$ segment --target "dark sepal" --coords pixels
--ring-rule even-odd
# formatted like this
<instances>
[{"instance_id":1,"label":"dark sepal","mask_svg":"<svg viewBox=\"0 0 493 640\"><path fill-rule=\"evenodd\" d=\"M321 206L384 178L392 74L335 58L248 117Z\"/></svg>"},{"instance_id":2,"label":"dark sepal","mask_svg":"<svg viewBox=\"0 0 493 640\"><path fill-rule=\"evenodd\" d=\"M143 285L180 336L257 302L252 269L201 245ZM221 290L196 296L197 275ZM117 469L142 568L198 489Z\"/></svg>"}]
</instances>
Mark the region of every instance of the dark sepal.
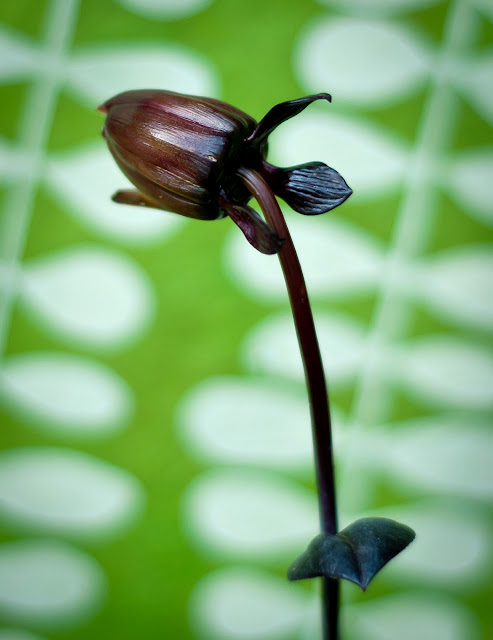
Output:
<instances>
[{"instance_id":1,"label":"dark sepal","mask_svg":"<svg viewBox=\"0 0 493 640\"><path fill-rule=\"evenodd\" d=\"M271 255L277 253L282 246L284 240L279 237L268 225L254 209L247 205L238 205L231 202L222 194L219 199L219 204L233 221L240 229L249 243L260 252L266 254Z\"/></svg>"},{"instance_id":2,"label":"dark sepal","mask_svg":"<svg viewBox=\"0 0 493 640\"><path fill-rule=\"evenodd\" d=\"M258 147L261 143L273 130L283 122L295 116L305 109L308 105L317 100L323 99L331 102L332 99L329 93L319 93L319 94L308 96L277 104L262 118L248 138L247 141Z\"/></svg>"},{"instance_id":3,"label":"dark sepal","mask_svg":"<svg viewBox=\"0 0 493 640\"><path fill-rule=\"evenodd\" d=\"M288 571L288 579L293 581L307 578L320 577L350 580L365 590L373 577L393 558L412 542L415 537L415 532L407 526L386 518L364 518L356 521L335 535L320 534L313 539L306 550L291 566Z\"/></svg>"},{"instance_id":4,"label":"dark sepal","mask_svg":"<svg viewBox=\"0 0 493 640\"><path fill-rule=\"evenodd\" d=\"M127 190L120 190L114 193L112 197L112 200L117 203L132 205L137 206L143 206L155 208L160 208L152 202L143 194L139 190L135 189L129 189Z\"/></svg>"},{"instance_id":5,"label":"dark sepal","mask_svg":"<svg viewBox=\"0 0 493 640\"><path fill-rule=\"evenodd\" d=\"M262 172L275 194L284 200L293 210L306 215L315 215L324 213L333 209L341 204L352 194L352 190L338 172L325 164L320 162L313 162L289 168L278 168L264 162Z\"/></svg>"}]
</instances>

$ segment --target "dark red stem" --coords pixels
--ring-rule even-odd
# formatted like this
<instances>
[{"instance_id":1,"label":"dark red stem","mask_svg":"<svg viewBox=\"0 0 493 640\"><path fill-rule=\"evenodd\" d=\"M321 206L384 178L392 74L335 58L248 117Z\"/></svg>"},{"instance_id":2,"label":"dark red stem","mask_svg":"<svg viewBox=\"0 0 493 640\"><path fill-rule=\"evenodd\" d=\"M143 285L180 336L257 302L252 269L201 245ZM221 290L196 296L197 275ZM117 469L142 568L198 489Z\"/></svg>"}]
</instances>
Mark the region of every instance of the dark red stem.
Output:
<instances>
[{"instance_id":1,"label":"dark red stem","mask_svg":"<svg viewBox=\"0 0 493 640\"><path fill-rule=\"evenodd\" d=\"M302 358L308 391L312 423L312 428L321 530L327 534L335 534L337 530L337 520L329 402L323 367L308 295L300 263L286 223L273 192L260 174L253 170L241 168L238 173L246 186L259 203L267 222L285 242L278 254L288 292ZM323 578L323 640L338 640L338 628L339 590L337 580Z\"/></svg>"}]
</instances>

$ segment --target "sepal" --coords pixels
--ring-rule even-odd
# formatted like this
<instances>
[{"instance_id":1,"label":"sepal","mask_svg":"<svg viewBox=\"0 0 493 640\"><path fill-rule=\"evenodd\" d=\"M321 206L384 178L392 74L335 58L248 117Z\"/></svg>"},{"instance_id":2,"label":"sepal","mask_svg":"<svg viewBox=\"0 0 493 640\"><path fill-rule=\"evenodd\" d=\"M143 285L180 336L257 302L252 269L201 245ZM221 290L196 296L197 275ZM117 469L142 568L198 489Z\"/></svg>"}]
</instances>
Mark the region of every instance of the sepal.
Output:
<instances>
[{"instance_id":1,"label":"sepal","mask_svg":"<svg viewBox=\"0 0 493 640\"><path fill-rule=\"evenodd\" d=\"M278 168L264 162L263 170L274 193L281 198L293 209L299 213L306 215L318 215L331 210L343 203L353 192L340 174L335 170L321 162L313 162L288 168Z\"/></svg>"},{"instance_id":2,"label":"sepal","mask_svg":"<svg viewBox=\"0 0 493 640\"><path fill-rule=\"evenodd\" d=\"M323 577L335 579L346 579L355 583L365 590L372 579L387 563L411 543L416 534L410 527L389 519L372 517L359 519L335 535L321 534L315 537L306 550L288 569L288 579L292 581L316 577Z\"/></svg>"},{"instance_id":3,"label":"sepal","mask_svg":"<svg viewBox=\"0 0 493 640\"><path fill-rule=\"evenodd\" d=\"M331 102L332 99L329 93L321 93L304 97L280 103L274 106L260 121L247 139L248 142L257 147L262 143L275 128L285 121L297 115L313 102L322 99Z\"/></svg>"},{"instance_id":4,"label":"sepal","mask_svg":"<svg viewBox=\"0 0 493 640\"><path fill-rule=\"evenodd\" d=\"M159 208L156 204L152 203L143 193L136 189L130 189L126 190L120 190L114 193L112 197L112 201L116 203L137 206L142 206L154 208Z\"/></svg>"},{"instance_id":5,"label":"sepal","mask_svg":"<svg viewBox=\"0 0 493 640\"><path fill-rule=\"evenodd\" d=\"M231 202L222 194L219 200L221 206L232 220L240 229L249 243L261 253L269 255L276 254L282 246L284 240L277 235L254 209L247 205L238 205Z\"/></svg>"}]
</instances>

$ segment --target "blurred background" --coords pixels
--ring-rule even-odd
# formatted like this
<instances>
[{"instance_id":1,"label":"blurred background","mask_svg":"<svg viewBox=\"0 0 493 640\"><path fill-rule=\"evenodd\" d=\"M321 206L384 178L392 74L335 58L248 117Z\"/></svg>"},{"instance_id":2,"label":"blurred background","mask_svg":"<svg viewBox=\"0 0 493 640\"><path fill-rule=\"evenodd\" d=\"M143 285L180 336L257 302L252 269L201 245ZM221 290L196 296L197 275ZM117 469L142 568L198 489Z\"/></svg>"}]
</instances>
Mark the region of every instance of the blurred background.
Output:
<instances>
[{"instance_id":1,"label":"blurred background","mask_svg":"<svg viewBox=\"0 0 493 640\"><path fill-rule=\"evenodd\" d=\"M493 9L489 0L14 0L0 8L0 519L0 640L178 639L217 640L313 640L319 636L317 583L287 583L284 571L318 530L310 429L301 364L277 259L256 253L229 219L209 223L113 204L109 196L128 183L115 166L100 134L103 119L95 107L119 90L160 88L224 99L259 119L277 102L324 90L333 94L333 104L314 104L271 135L269 159L281 167L319 159L340 171L355 192L348 202L328 215L310 218L286 211L312 298L333 403L340 523L369 514L394 517L416 529L418 539L376 577L365 594L352 584L343 585L344 640L485 640L493 635L491 605L492 529L493 281Z\"/></svg>"}]
</instances>

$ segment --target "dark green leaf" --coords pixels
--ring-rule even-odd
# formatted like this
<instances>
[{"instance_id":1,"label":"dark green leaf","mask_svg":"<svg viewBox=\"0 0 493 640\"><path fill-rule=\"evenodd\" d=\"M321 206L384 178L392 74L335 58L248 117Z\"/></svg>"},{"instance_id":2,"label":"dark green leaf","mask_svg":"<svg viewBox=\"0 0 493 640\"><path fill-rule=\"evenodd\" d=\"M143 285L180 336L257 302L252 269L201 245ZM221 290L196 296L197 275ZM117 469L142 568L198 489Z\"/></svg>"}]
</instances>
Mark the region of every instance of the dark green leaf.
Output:
<instances>
[{"instance_id":1,"label":"dark green leaf","mask_svg":"<svg viewBox=\"0 0 493 640\"><path fill-rule=\"evenodd\" d=\"M353 523L335 535L320 534L314 538L306 550L291 566L288 571L288 579L295 580L316 577L324 577L349 580L360 586L365 590L372 578L394 557L410 544L415 537L415 532L407 526L386 518L363 518Z\"/></svg>"}]
</instances>

